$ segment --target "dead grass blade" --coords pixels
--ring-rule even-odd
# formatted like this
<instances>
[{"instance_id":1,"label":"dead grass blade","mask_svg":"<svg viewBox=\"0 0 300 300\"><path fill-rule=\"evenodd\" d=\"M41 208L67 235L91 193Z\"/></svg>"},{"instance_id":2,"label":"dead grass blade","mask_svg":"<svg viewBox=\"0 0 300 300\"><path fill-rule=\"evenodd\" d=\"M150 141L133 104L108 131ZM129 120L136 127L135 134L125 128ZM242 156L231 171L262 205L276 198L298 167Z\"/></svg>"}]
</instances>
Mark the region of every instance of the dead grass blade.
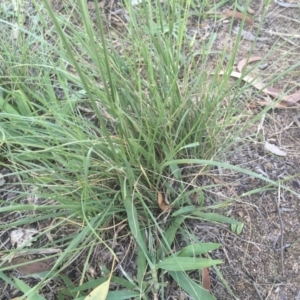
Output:
<instances>
[{"instance_id":1,"label":"dead grass blade","mask_svg":"<svg viewBox=\"0 0 300 300\"><path fill-rule=\"evenodd\" d=\"M299 100L300 102L300 91L297 91L297 92L290 95L284 95L282 91L279 89L271 87L266 87L266 84L263 83L258 81L254 78L250 76L234 71L229 74L232 77L240 79L250 84L257 89L271 96L282 99L282 100L273 107L280 108L285 108L294 106ZM271 102L269 101L260 101L259 104L262 105L266 106L271 104ZM222 71L218 74L220 75L224 75L226 73Z\"/></svg>"}]
</instances>

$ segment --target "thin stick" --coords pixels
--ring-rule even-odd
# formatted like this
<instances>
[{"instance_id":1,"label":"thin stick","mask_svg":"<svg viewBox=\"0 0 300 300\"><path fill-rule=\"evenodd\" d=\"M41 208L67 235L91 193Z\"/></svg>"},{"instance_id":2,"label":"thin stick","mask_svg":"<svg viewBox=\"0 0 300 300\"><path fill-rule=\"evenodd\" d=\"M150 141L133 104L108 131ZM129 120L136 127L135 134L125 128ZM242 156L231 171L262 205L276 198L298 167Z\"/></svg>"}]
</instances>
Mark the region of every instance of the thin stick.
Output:
<instances>
[{"instance_id":1,"label":"thin stick","mask_svg":"<svg viewBox=\"0 0 300 300\"><path fill-rule=\"evenodd\" d=\"M280 191L280 187L279 185L278 198L279 199L275 199L275 201L279 218L280 222L281 236L281 243L280 247L281 255L282 273L283 278L285 276L284 265L284 234L283 236L284 231L284 227L282 219L282 217L279 205L280 199L280 195L281 195Z\"/></svg>"}]
</instances>

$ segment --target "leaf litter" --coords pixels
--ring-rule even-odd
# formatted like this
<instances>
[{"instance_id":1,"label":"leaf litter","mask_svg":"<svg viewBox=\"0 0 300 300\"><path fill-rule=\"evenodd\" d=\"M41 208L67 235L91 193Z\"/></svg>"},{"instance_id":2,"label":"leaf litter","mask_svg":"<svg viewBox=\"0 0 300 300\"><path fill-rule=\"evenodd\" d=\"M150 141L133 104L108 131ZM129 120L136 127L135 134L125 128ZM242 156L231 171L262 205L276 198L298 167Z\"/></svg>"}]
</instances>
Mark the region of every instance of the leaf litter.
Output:
<instances>
[{"instance_id":1,"label":"leaf litter","mask_svg":"<svg viewBox=\"0 0 300 300\"><path fill-rule=\"evenodd\" d=\"M271 87L255 78L248 75L244 75L242 72L247 62L259 61L262 57L253 56L255 57L246 58L242 59L237 65L239 72L233 71L228 75L235 78L240 79L248 83L257 89L273 97L281 100L273 105L273 106L277 108L286 108L294 106L300 101L300 89L290 95L286 95L283 91L277 88ZM258 101L257 103L263 106L267 106L272 105L272 101ZM221 71L218 75L225 75L225 72Z\"/></svg>"}]
</instances>

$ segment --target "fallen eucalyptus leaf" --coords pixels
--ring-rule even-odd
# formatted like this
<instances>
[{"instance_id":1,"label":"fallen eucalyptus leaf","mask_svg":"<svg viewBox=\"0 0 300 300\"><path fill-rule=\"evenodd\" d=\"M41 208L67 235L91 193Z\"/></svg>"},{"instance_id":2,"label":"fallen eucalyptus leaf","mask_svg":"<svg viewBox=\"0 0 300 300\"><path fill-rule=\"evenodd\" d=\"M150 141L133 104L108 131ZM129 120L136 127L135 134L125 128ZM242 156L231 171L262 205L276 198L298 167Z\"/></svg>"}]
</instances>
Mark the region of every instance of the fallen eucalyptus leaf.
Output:
<instances>
[{"instance_id":1,"label":"fallen eucalyptus leaf","mask_svg":"<svg viewBox=\"0 0 300 300\"><path fill-rule=\"evenodd\" d=\"M264 83L260 82L256 79L247 75L243 75L242 73L233 71L228 75L236 78L240 78L244 81L250 84L257 89L260 90L265 93L274 97L277 97L281 99L281 101L275 105L275 107L282 108L290 107L295 105L297 103L296 102L300 101L300 90L295 93L290 95L284 95L282 91L279 89L271 87L267 87ZM260 102L261 105L269 105L272 103L270 102ZM218 74L223 75L226 73L222 71Z\"/></svg>"}]
</instances>

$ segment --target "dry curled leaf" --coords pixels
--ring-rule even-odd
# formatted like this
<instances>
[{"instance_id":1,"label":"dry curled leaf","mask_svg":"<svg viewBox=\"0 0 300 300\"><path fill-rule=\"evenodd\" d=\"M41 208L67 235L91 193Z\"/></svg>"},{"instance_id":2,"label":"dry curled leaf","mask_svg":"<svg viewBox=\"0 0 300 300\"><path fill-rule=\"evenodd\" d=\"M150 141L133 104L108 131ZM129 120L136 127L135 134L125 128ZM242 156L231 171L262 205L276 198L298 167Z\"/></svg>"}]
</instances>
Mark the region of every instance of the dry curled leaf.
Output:
<instances>
[{"instance_id":1,"label":"dry curled leaf","mask_svg":"<svg viewBox=\"0 0 300 300\"><path fill-rule=\"evenodd\" d=\"M160 191L158 191L157 200L159 206L162 211L166 211L171 209L170 204L167 199L163 195Z\"/></svg>"},{"instance_id":2,"label":"dry curled leaf","mask_svg":"<svg viewBox=\"0 0 300 300\"><path fill-rule=\"evenodd\" d=\"M266 142L265 143L265 149L274 154L280 156L286 156L287 154L286 152L279 149L276 145Z\"/></svg>"},{"instance_id":3,"label":"dry curled leaf","mask_svg":"<svg viewBox=\"0 0 300 300\"><path fill-rule=\"evenodd\" d=\"M300 90L298 90L292 94L288 95L286 95L282 100L287 102L282 105L286 107L289 106L290 106L300 101ZM262 59L261 57L257 57L253 56L248 59L244 59L239 62L237 68L239 71L240 73L247 61L249 62L258 61ZM281 90L273 87L268 87L265 92L275 97L279 97L282 92Z\"/></svg>"},{"instance_id":4,"label":"dry curled leaf","mask_svg":"<svg viewBox=\"0 0 300 300\"><path fill-rule=\"evenodd\" d=\"M262 58L263 57L253 56L251 57L242 59L242 60L238 62L237 67L238 71L241 72L242 72L242 71L246 64L256 61L260 61Z\"/></svg>"},{"instance_id":5,"label":"dry curled leaf","mask_svg":"<svg viewBox=\"0 0 300 300\"><path fill-rule=\"evenodd\" d=\"M225 15L229 17L233 17L233 18L242 20L245 19L245 23L246 22L250 25L254 25L254 24L251 18L247 16L246 17L243 13L236 11L227 11L226 10Z\"/></svg>"},{"instance_id":6,"label":"dry curled leaf","mask_svg":"<svg viewBox=\"0 0 300 300\"><path fill-rule=\"evenodd\" d=\"M207 290L210 291L211 289L211 284L210 277L209 273L208 268L203 268L202 271L202 287Z\"/></svg>"}]
</instances>

